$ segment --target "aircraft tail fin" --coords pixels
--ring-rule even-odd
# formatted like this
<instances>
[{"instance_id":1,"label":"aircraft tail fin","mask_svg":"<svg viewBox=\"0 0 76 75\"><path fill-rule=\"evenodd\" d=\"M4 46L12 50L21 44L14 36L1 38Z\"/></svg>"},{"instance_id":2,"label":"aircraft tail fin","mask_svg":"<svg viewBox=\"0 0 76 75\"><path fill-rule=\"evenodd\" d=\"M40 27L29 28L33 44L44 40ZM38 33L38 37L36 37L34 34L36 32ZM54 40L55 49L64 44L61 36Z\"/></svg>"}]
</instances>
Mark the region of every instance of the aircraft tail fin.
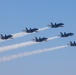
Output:
<instances>
[{"instance_id":1,"label":"aircraft tail fin","mask_svg":"<svg viewBox=\"0 0 76 75\"><path fill-rule=\"evenodd\" d=\"M63 36L63 34L64 33L60 32L61 36Z\"/></svg>"},{"instance_id":2,"label":"aircraft tail fin","mask_svg":"<svg viewBox=\"0 0 76 75\"><path fill-rule=\"evenodd\" d=\"M51 25L53 25L53 23L51 21Z\"/></svg>"},{"instance_id":3,"label":"aircraft tail fin","mask_svg":"<svg viewBox=\"0 0 76 75\"><path fill-rule=\"evenodd\" d=\"M73 46L74 45L70 40L70 45Z\"/></svg>"},{"instance_id":4,"label":"aircraft tail fin","mask_svg":"<svg viewBox=\"0 0 76 75\"><path fill-rule=\"evenodd\" d=\"M28 31L28 28L26 26L26 31Z\"/></svg>"},{"instance_id":5,"label":"aircraft tail fin","mask_svg":"<svg viewBox=\"0 0 76 75\"><path fill-rule=\"evenodd\" d=\"M6 38L6 33L5 36Z\"/></svg>"},{"instance_id":6,"label":"aircraft tail fin","mask_svg":"<svg viewBox=\"0 0 76 75\"><path fill-rule=\"evenodd\" d=\"M37 37L34 38L37 40Z\"/></svg>"},{"instance_id":7,"label":"aircraft tail fin","mask_svg":"<svg viewBox=\"0 0 76 75\"><path fill-rule=\"evenodd\" d=\"M70 41L71 46L72 44L72 42Z\"/></svg>"},{"instance_id":8,"label":"aircraft tail fin","mask_svg":"<svg viewBox=\"0 0 76 75\"><path fill-rule=\"evenodd\" d=\"M3 36L4 35L0 34L0 37L3 38Z\"/></svg>"},{"instance_id":9,"label":"aircraft tail fin","mask_svg":"<svg viewBox=\"0 0 76 75\"><path fill-rule=\"evenodd\" d=\"M39 40L41 40L41 37L39 37Z\"/></svg>"},{"instance_id":10,"label":"aircraft tail fin","mask_svg":"<svg viewBox=\"0 0 76 75\"><path fill-rule=\"evenodd\" d=\"M55 25L57 25L56 22Z\"/></svg>"},{"instance_id":11,"label":"aircraft tail fin","mask_svg":"<svg viewBox=\"0 0 76 75\"><path fill-rule=\"evenodd\" d=\"M51 21L51 27L53 27L53 23Z\"/></svg>"},{"instance_id":12,"label":"aircraft tail fin","mask_svg":"<svg viewBox=\"0 0 76 75\"><path fill-rule=\"evenodd\" d=\"M32 30L30 27L30 32Z\"/></svg>"},{"instance_id":13,"label":"aircraft tail fin","mask_svg":"<svg viewBox=\"0 0 76 75\"><path fill-rule=\"evenodd\" d=\"M74 44L76 44L76 42L74 40Z\"/></svg>"},{"instance_id":14,"label":"aircraft tail fin","mask_svg":"<svg viewBox=\"0 0 76 75\"><path fill-rule=\"evenodd\" d=\"M66 32L64 32L64 35L66 35Z\"/></svg>"}]
</instances>

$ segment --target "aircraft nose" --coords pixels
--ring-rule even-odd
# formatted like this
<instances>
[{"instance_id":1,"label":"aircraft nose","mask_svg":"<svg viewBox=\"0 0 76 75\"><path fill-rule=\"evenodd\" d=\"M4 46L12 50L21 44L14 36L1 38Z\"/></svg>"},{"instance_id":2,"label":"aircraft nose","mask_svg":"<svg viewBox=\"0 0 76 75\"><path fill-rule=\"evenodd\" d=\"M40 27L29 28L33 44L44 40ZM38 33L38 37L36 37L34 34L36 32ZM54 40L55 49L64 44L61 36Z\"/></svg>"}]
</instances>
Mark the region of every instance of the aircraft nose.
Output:
<instances>
[{"instance_id":1,"label":"aircraft nose","mask_svg":"<svg viewBox=\"0 0 76 75\"><path fill-rule=\"evenodd\" d=\"M64 23L61 24L64 25Z\"/></svg>"},{"instance_id":2,"label":"aircraft nose","mask_svg":"<svg viewBox=\"0 0 76 75\"><path fill-rule=\"evenodd\" d=\"M71 34L74 35L74 33Z\"/></svg>"}]
</instances>

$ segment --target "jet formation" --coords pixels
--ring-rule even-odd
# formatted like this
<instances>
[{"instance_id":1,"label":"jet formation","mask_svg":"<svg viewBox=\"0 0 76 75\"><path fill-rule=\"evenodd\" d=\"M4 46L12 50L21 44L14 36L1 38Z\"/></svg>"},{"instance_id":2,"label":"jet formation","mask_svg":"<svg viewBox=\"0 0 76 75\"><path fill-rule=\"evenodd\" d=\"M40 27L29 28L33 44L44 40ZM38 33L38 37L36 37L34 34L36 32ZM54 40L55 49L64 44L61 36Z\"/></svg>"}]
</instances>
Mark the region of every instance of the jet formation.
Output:
<instances>
[{"instance_id":1,"label":"jet formation","mask_svg":"<svg viewBox=\"0 0 76 75\"><path fill-rule=\"evenodd\" d=\"M49 38L43 37L44 38L38 37L40 38L34 37L36 38L32 40L38 42L48 41L46 40Z\"/></svg>"},{"instance_id":2,"label":"jet formation","mask_svg":"<svg viewBox=\"0 0 76 75\"><path fill-rule=\"evenodd\" d=\"M38 32L39 29L37 28L29 28L28 30L27 26L23 31L23 32L30 33ZM64 23L57 23L53 24L51 21L51 24L47 26L53 28L64 27ZM1 33L0 36L0 37L2 40L13 39L13 35L4 35L4 37ZM57 36L63 37L67 37L75 35L73 34L75 33L70 33L72 32L68 33L64 32L65 33L60 32L60 35ZM34 40L33 38L33 41L38 42L48 41L46 40L49 38L44 37L40 38L42 37L37 38L36 36ZM68 45L72 46L76 46L76 42L74 40L74 43L70 41L70 44Z\"/></svg>"},{"instance_id":3,"label":"jet formation","mask_svg":"<svg viewBox=\"0 0 76 75\"><path fill-rule=\"evenodd\" d=\"M76 42L75 41L73 42L70 41L70 44L67 44L71 46L76 46Z\"/></svg>"},{"instance_id":4,"label":"jet formation","mask_svg":"<svg viewBox=\"0 0 76 75\"><path fill-rule=\"evenodd\" d=\"M28 29L27 26L24 31L23 29L24 32L29 33L38 32L38 28L36 28L30 29L32 28Z\"/></svg>"},{"instance_id":5,"label":"jet formation","mask_svg":"<svg viewBox=\"0 0 76 75\"><path fill-rule=\"evenodd\" d=\"M6 40L10 38L10 39L14 39L12 38L13 36L12 35L8 35L2 36L4 35L0 34L1 39Z\"/></svg>"},{"instance_id":6,"label":"jet formation","mask_svg":"<svg viewBox=\"0 0 76 75\"><path fill-rule=\"evenodd\" d=\"M53 28L63 27L64 23L57 23L59 24L55 23L54 25L51 21L51 24L47 26Z\"/></svg>"},{"instance_id":7,"label":"jet formation","mask_svg":"<svg viewBox=\"0 0 76 75\"><path fill-rule=\"evenodd\" d=\"M60 32L61 35L59 36L63 37L67 37L75 35L73 34L75 33L70 33L72 32L68 33L64 32L65 33Z\"/></svg>"}]
</instances>

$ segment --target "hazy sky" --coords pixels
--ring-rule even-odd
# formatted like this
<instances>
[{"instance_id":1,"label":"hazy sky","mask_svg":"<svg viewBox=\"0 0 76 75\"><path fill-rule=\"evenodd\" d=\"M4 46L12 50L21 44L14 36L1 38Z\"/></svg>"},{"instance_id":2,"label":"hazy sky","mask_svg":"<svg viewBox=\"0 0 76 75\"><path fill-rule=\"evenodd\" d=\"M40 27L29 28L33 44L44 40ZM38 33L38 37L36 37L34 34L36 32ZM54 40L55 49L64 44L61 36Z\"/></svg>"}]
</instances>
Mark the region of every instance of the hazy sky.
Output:
<instances>
[{"instance_id":1,"label":"hazy sky","mask_svg":"<svg viewBox=\"0 0 76 75\"><path fill-rule=\"evenodd\" d=\"M46 38L57 36L55 35L60 35L60 32L73 32L74 34L74 36L66 38L58 38L51 40L47 42L44 42L32 45L25 47L20 48L11 50L12 51L0 52L0 58L4 56L7 56L5 57L15 54L17 54L25 52L29 52L36 51L40 49L42 50L48 48L52 47L63 46L69 44L69 41L76 41L76 25L75 27L76 19L76 1L74 0L37 0L39 1L33 0L0 0L0 34L4 34L2 35L9 34L13 34L21 32L26 28L24 27L31 28L42 28L47 27L48 24L50 24L50 22L56 23L60 23L60 22L64 23L64 28L58 28L56 29L50 28L46 30L40 32L27 35L26 35L22 37L16 38L11 40L3 41L5 42L0 42L0 46L6 46L21 43L30 41L36 37L48 37ZM0 64L0 75L76 75L76 47L72 47L68 46L67 48L59 49L52 51L42 53L30 56L24 57L19 58L8 61L2 62Z\"/></svg>"}]
</instances>

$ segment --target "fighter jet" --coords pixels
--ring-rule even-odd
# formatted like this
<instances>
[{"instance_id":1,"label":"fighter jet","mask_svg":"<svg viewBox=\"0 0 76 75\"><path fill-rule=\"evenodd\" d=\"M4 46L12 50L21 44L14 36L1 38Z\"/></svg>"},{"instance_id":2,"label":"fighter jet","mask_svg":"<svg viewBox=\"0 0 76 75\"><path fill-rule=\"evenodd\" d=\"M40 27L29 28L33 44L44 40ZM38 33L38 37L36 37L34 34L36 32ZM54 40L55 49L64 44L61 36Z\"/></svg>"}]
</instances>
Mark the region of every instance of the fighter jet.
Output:
<instances>
[{"instance_id":1,"label":"fighter jet","mask_svg":"<svg viewBox=\"0 0 76 75\"><path fill-rule=\"evenodd\" d=\"M59 36L63 37L67 37L75 35L73 34L75 33L70 33L72 32L68 33L64 32L64 35L61 31L60 33L61 35Z\"/></svg>"},{"instance_id":2,"label":"fighter jet","mask_svg":"<svg viewBox=\"0 0 76 75\"><path fill-rule=\"evenodd\" d=\"M10 35L6 35L4 37L1 33L0 37L1 35L1 39L6 40L10 38L13 39L12 37L14 36Z\"/></svg>"},{"instance_id":3,"label":"fighter jet","mask_svg":"<svg viewBox=\"0 0 76 75\"><path fill-rule=\"evenodd\" d=\"M48 38L44 37L43 38L39 37L38 39L36 36L34 40L33 38L34 41L39 42L47 41Z\"/></svg>"},{"instance_id":4,"label":"fighter jet","mask_svg":"<svg viewBox=\"0 0 76 75\"><path fill-rule=\"evenodd\" d=\"M25 30L22 31L29 33L38 32L38 29L36 28L30 29L32 28L28 29L26 26Z\"/></svg>"},{"instance_id":5,"label":"fighter jet","mask_svg":"<svg viewBox=\"0 0 76 75\"><path fill-rule=\"evenodd\" d=\"M70 44L67 44L71 46L76 46L76 42L75 41L73 42L70 41Z\"/></svg>"},{"instance_id":6,"label":"fighter jet","mask_svg":"<svg viewBox=\"0 0 76 75\"><path fill-rule=\"evenodd\" d=\"M63 27L64 23L57 23L59 24L55 23L54 25L51 21L51 25L48 25L49 27L54 28Z\"/></svg>"}]
</instances>

